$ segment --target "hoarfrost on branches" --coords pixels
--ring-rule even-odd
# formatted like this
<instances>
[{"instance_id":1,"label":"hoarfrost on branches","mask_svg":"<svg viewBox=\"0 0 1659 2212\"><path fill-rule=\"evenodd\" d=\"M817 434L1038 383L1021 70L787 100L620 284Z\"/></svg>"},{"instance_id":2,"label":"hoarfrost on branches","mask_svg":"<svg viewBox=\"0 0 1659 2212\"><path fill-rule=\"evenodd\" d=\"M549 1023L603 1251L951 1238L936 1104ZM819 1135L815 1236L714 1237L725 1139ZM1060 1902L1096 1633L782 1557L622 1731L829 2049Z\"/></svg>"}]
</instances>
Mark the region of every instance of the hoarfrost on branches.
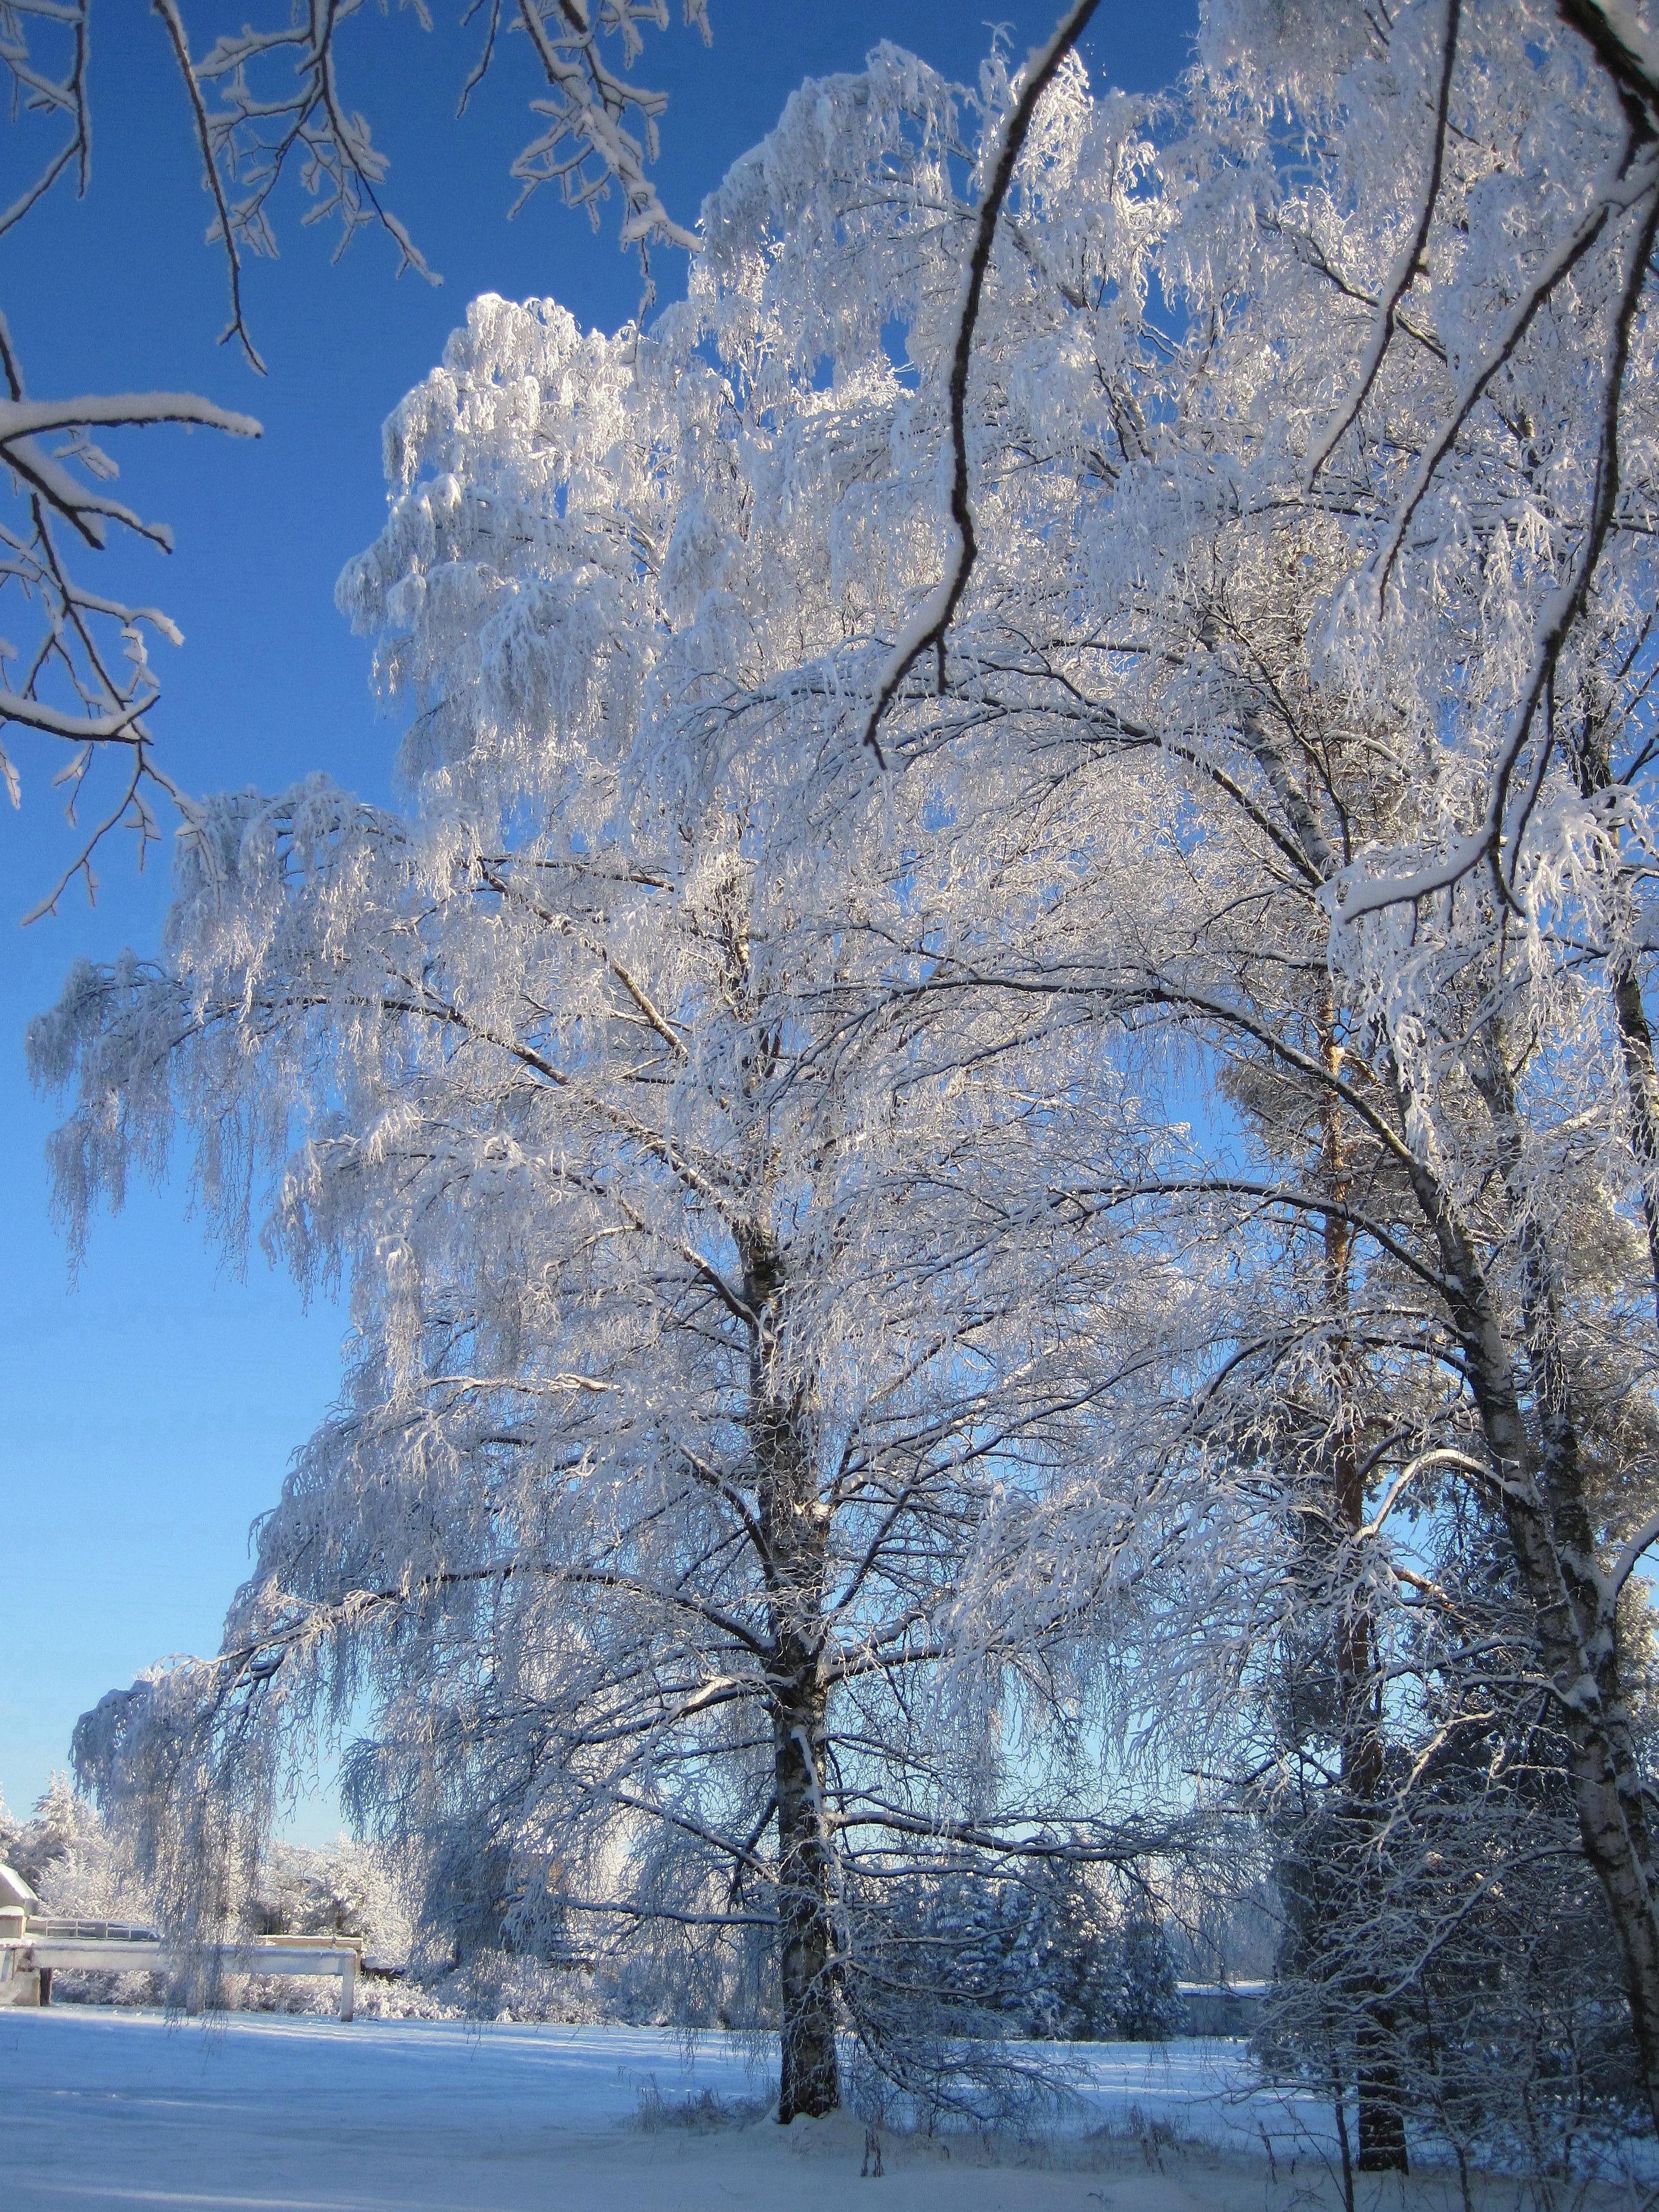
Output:
<instances>
[{"instance_id":1,"label":"hoarfrost on branches","mask_svg":"<svg viewBox=\"0 0 1659 2212\"><path fill-rule=\"evenodd\" d=\"M440 1893L471 1859L539 1848L556 1864L514 1935L537 1942L537 1914L680 1946L686 1974L757 1973L783 2033L782 2118L836 2101L838 2008L890 2072L951 2094L891 1977L882 1899L904 1877L1051 1857L1125 1867L1182 1843L1182 1808L1122 1802L1132 1747L1082 1632L1101 1569L1086 1549L1041 1578L1017 1532L1090 1417L1091 1364L1121 1323L1094 1304L1080 1225L1051 1196L1138 1107L1079 1024L1057 1044L974 1016L913 1019L928 908L1000 861L950 830L951 770L892 789L845 740L848 602L884 582L800 528L805 506L843 498L857 531L902 383L868 320L830 389L756 342L756 299L712 275L647 335L584 336L562 309L484 300L387 428L392 504L381 540L342 578L342 605L380 637L384 680L416 696L407 818L362 806L321 778L283 796L219 801L185 866L162 962L82 971L33 1038L41 1074L79 1082L86 1104L58 1143L60 1188L82 1207L190 1129L203 1201L233 1243L269 1173L268 1244L305 1279L349 1276L360 1334L347 1398L295 1467L216 1661L167 1670L88 1716L78 1740L87 1768L163 1816L159 1884L211 1924L204 1866L236 1862L294 1733L368 1695L378 1717L349 1769L356 1804L423 1838ZM895 56L872 73L891 103L872 141L915 150L889 191L903 226L953 95ZM871 80L847 104L860 167Z\"/></svg>"},{"instance_id":2,"label":"hoarfrost on branches","mask_svg":"<svg viewBox=\"0 0 1659 2212\"><path fill-rule=\"evenodd\" d=\"M1157 1906L1200 1826L1233 1818L1274 1863L1285 1925L1269 2054L1357 2096L1361 2166L1402 2166L1408 2116L1430 2109L1460 2147L1567 2106L1560 2049L1591 2053L1603 2113L1659 2101L1659 1923L1651 1887L1652 1735L1639 1565L1656 1537L1659 1109L1650 1027L1653 130L1639 40L1611 9L1421 0L1383 17L1237 3L1210 10L1198 64L1167 103L1101 95L1060 56L994 205L965 198L1021 97L999 54L970 91L884 46L862 73L806 87L708 204L687 298L642 331L586 335L556 306L484 300L387 428L388 524L340 586L389 684L415 698L406 814L368 810L325 781L211 811L158 963L80 972L33 1042L40 1074L78 1093L56 1158L74 1220L189 1131L203 1199L234 1241L259 1194L270 1247L307 1279L349 1275L361 1334L347 1397L296 1466L216 1660L161 1674L88 1717L80 1751L106 1792L149 1807L172 1882L246 1844L288 1739L368 1694L381 1718L355 1766L361 1807L427 1838L440 1879L478 1843L557 1856L561 1913L638 1919L696 1962L770 1960L784 2038L784 2114L833 2102L837 2008L883 2066L933 2091L960 2011L896 2001L896 1949L952 1886L1101 1861ZM1556 2039L1517 2088L1483 2057L1527 2017ZM941 459L970 497L975 555L941 500ZM1575 1954L1598 1978L1582 2001L1547 1977ZM1603 2034L1620 1985L1634 2036ZM898 661L932 641L925 686Z\"/></svg>"}]
</instances>

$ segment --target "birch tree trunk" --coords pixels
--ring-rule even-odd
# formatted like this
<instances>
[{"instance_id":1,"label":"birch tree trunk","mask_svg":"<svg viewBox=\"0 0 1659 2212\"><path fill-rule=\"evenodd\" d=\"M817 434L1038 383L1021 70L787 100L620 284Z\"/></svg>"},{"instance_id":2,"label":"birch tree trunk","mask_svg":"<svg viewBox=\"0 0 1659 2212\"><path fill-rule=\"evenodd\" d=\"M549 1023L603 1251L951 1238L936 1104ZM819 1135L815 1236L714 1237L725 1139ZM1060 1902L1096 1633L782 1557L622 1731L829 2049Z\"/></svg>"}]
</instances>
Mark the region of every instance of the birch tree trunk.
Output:
<instances>
[{"instance_id":1,"label":"birch tree trunk","mask_svg":"<svg viewBox=\"0 0 1659 2212\"><path fill-rule=\"evenodd\" d=\"M1346 1833L1355 1908L1364 1925L1377 1899L1384 1817L1381 1803L1385 1761L1376 1672L1376 1625L1356 1555L1343 1589L1336 1637L1335 1665L1340 1735L1340 1828ZM1358 1446L1354 1347L1346 1328L1351 1306L1354 1233L1345 1212L1328 1212L1323 1229L1328 1299L1334 1322L1343 1329L1334 1346L1334 1364L1340 1399L1332 1484L1335 1522L1344 1545L1355 1552L1365 1522L1365 1486ZM1359 2171L1406 2172L1408 2165L1400 2069L1394 2048L1396 2021L1379 1987L1364 1990L1355 2061ZM1322 1179L1334 1209L1346 1209L1352 1196L1352 1181L1334 1089L1342 1074L1343 1052L1336 1034L1334 995L1328 981L1322 988L1319 1021L1321 1057L1332 1082L1322 1097Z\"/></svg>"},{"instance_id":2,"label":"birch tree trunk","mask_svg":"<svg viewBox=\"0 0 1659 2212\"><path fill-rule=\"evenodd\" d=\"M781 2021L781 2068L778 2119L786 2124L798 2116L819 2117L835 2109L840 2101L835 2027L834 1956L830 1858L823 1822L825 1751L823 1694L815 1682L816 1662L801 1654L801 1668L791 1676L781 1669L774 1717L779 1857L778 1864L779 1967Z\"/></svg>"},{"instance_id":3,"label":"birch tree trunk","mask_svg":"<svg viewBox=\"0 0 1659 2212\"><path fill-rule=\"evenodd\" d=\"M1516 1184L1519 1137L1510 1079L1498 1052L1490 1048L1477 1079L1493 1115L1504 1178L1519 1216L1516 1237L1522 1261L1522 1307L1527 1341L1523 1371L1517 1374L1474 1246L1431 1169L1419 1161L1411 1172L1417 1197L1440 1248L1449 1305L1461 1341L1516 1563L1532 1605L1537 1651L1553 1690L1568 1748L1569 1774L1583 1849L1605 1895L1614 1929L1650 2109L1659 2127L1659 1932L1646 1814L1629 1711L1620 1684L1612 1600L1598 1576L1571 1383L1561 1342L1559 1294L1547 1245ZM1536 1443L1529 1437L1522 1403L1528 1397L1535 1408Z\"/></svg>"},{"instance_id":4,"label":"birch tree trunk","mask_svg":"<svg viewBox=\"0 0 1659 2212\"><path fill-rule=\"evenodd\" d=\"M760 1528L771 1592L771 1653L769 1665L778 1837L777 1899L781 2062L778 2119L782 2124L831 2112L840 2102L836 2020L833 1887L825 1805L827 1698L821 1667L829 1514L817 1492L810 1416L801 1378L788 1374L779 1345L785 1284L781 1256L772 1239L757 1231L744 1241L744 1293L752 1320L750 1435L759 1476Z\"/></svg>"}]
</instances>

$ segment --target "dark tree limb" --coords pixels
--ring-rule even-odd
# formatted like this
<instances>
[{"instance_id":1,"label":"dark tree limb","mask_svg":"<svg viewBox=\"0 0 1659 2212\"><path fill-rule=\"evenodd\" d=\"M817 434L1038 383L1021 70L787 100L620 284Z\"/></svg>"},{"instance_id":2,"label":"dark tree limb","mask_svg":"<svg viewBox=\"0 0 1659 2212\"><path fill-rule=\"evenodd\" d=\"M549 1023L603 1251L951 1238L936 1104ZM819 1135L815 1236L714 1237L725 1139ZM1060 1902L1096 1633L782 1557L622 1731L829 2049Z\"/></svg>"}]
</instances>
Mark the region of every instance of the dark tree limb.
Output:
<instances>
[{"instance_id":1,"label":"dark tree limb","mask_svg":"<svg viewBox=\"0 0 1659 2212\"><path fill-rule=\"evenodd\" d=\"M1411 245L1401 258L1385 298L1381 301L1367 357L1352 396L1323 439L1306 472L1310 489L1362 409L1381 371L1404 301L1419 274L1423 272L1428 238L1439 195L1462 0L1447 0L1440 76L1429 169Z\"/></svg>"},{"instance_id":2,"label":"dark tree limb","mask_svg":"<svg viewBox=\"0 0 1659 2212\"><path fill-rule=\"evenodd\" d=\"M981 204L958 320L949 383L952 471L950 512L957 541L944 576L922 611L929 617L924 628L909 627L890 660L863 733L863 742L884 768L887 763L877 733L881 720L912 667L932 648L939 657L939 688L943 690L945 640L975 563L978 550L971 510L965 417L968 375L984 285L999 220L1036 108L1099 4L1099 0L1076 0L1044 47L1032 52L1024 85L1003 127L992 174Z\"/></svg>"}]
</instances>

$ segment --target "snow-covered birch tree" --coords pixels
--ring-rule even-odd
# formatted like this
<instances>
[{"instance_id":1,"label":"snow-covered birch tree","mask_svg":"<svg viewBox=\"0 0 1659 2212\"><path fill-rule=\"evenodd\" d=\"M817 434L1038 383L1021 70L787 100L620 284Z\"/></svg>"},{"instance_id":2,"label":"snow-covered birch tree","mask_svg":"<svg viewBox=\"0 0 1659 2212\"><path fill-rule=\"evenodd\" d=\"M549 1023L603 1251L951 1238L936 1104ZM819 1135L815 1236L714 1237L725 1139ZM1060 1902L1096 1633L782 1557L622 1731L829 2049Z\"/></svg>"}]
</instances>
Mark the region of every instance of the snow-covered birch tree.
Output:
<instances>
[{"instance_id":1,"label":"snow-covered birch tree","mask_svg":"<svg viewBox=\"0 0 1659 2212\"><path fill-rule=\"evenodd\" d=\"M58 1165L76 1218L189 1127L204 1200L234 1237L269 1169L273 1248L299 1268L351 1274L362 1336L349 1395L290 1480L220 1656L106 1701L81 1741L108 1791L231 1819L266 1804L285 1735L368 1693L383 1718L358 1767L364 1796L432 1836L477 1805L490 1834L558 1831L575 1907L775 1942L787 2113L833 2101L835 2002L884 2047L859 1922L883 1882L949 1871L939 1853L1129 1856L1149 1843L1097 1772L1081 1826L1057 1751L1123 1744L1232 1778L1296 1858L1325 1852L1285 1978L1359 2104L1361 2166L1401 2166L1422 2040L1403 2016L1463 1928L1434 1795L1469 1808L1470 1878L1494 1893L1540 1807L1577 1825L1563 1912L1598 1885L1650 2105L1659 2110L1659 1971L1647 1740L1632 1707L1633 1583L1656 1520L1647 969L1649 132L1639 95L1573 9L1422 3L1380 18L1218 4L1178 106L1094 96L1062 40L1022 85L994 56L974 94L882 48L862 75L808 87L707 205L690 299L646 331L585 339L557 310L486 302L388 428L389 526L342 588L417 714L407 818L362 810L329 786L221 804L186 875L164 959L79 976L35 1039L42 1076L78 1087Z\"/></svg>"},{"instance_id":2,"label":"snow-covered birch tree","mask_svg":"<svg viewBox=\"0 0 1659 2212\"><path fill-rule=\"evenodd\" d=\"M556 1911L707 1943L758 1930L774 1956L784 2119L837 2101L837 2020L902 2078L915 2075L902 2006L878 1972L883 1893L907 1872L1051 1856L1127 1865L1171 1838L1113 1792L1111 1720L1086 1670L1089 1567L1033 1579L986 1526L1044 1494L1091 1387L1073 1347L1109 1338L1078 1226L1049 1204L1048 1154L1134 1104L1096 1060L1092 1031L908 1019L890 986L936 885L985 864L948 831L949 794L916 775L898 799L845 735L836 664L860 599L902 571L902 538L876 568L884 442L903 381L880 344L884 312L848 249L842 325L780 351L742 292L707 289L646 335L583 336L562 309L485 300L387 428L393 501L383 538L342 580L343 604L381 637L385 679L416 698L409 817L368 810L323 781L276 799L226 799L204 817L160 962L81 971L33 1037L40 1075L78 1091L56 1158L76 1218L189 1131L202 1200L234 1243L268 1173L270 1244L304 1279L349 1275L360 1335L346 1398L296 1464L216 1658L107 1698L78 1738L84 1770L152 1814L163 1893L213 1912L212 1864L266 1814L287 1743L366 1697L376 1726L352 1762L358 1804L453 1852L535 1839L563 1869ZM891 52L869 75L803 94L769 156L817 159L823 118L904 173L889 197L908 219L938 191L956 129L949 88Z\"/></svg>"}]
</instances>

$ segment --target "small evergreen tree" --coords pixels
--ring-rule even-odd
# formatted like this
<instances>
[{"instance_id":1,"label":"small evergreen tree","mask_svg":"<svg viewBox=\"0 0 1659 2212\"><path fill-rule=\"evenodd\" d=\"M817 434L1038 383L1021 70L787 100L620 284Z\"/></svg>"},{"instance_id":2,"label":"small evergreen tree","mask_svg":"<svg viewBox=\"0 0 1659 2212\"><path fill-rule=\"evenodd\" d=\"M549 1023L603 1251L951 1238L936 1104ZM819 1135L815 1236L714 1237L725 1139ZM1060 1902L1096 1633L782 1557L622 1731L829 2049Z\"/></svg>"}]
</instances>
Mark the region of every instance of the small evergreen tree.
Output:
<instances>
[{"instance_id":1,"label":"small evergreen tree","mask_svg":"<svg viewBox=\"0 0 1659 2212\"><path fill-rule=\"evenodd\" d=\"M1136 1903L1125 1915L1119 1935L1120 1958L1119 1990L1115 2013L1115 2033L1125 2040L1165 2041L1176 2033L1181 2024L1182 2008L1176 1982L1174 1952L1165 1919L1151 1899Z\"/></svg>"}]
</instances>

